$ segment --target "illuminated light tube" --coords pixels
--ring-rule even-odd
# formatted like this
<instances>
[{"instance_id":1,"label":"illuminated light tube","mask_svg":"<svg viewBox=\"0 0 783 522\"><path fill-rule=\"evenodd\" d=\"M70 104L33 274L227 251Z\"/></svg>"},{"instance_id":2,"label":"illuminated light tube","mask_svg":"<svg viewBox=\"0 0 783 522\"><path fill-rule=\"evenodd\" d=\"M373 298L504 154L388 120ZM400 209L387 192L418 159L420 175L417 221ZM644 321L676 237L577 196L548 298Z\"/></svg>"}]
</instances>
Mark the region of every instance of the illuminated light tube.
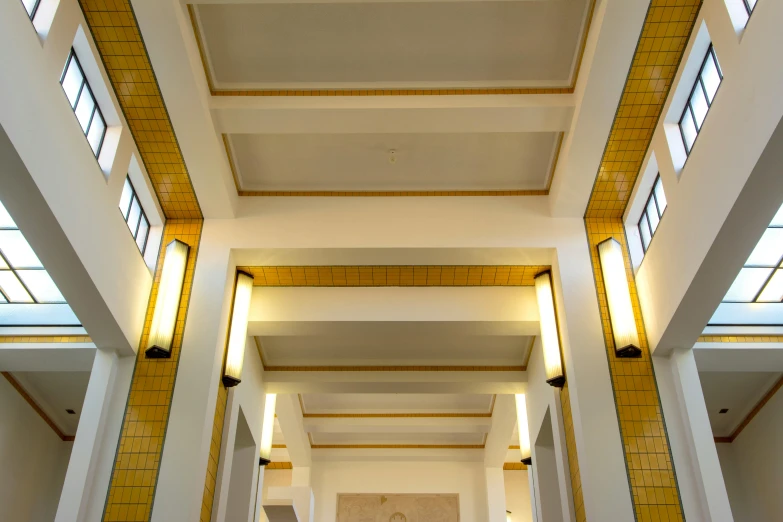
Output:
<instances>
[{"instance_id":1,"label":"illuminated light tube","mask_svg":"<svg viewBox=\"0 0 783 522\"><path fill-rule=\"evenodd\" d=\"M178 240L174 240L167 245L163 261L163 266L154 309L149 336L148 346L145 351L147 358L171 358L171 347L178 315L189 250L190 246Z\"/></svg>"},{"instance_id":2,"label":"illuminated light tube","mask_svg":"<svg viewBox=\"0 0 783 522\"><path fill-rule=\"evenodd\" d=\"M554 387L563 388L566 379L563 371L555 311L550 271L546 271L537 275L534 280L539 311L541 334L547 383Z\"/></svg>"},{"instance_id":3,"label":"illuminated light tube","mask_svg":"<svg viewBox=\"0 0 783 522\"><path fill-rule=\"evenodd\" d=\"M620 243L613 238L609 238L598 245L598 249L610 319L616 355L620 357L641 357L641 352L635 320L622 250Z\"/></svg>"},{"instance_id":4,"label":"illuminated light tube","mask_svg":"<svg viewBox=\"0 0 783 522\"><path fill-rule=\"evenodd\" d=\"M253 276L238 270L236 280L232 311L223 377L222 381L225 387L235 386L241 382L244 354L246 343L249 311L253 287Z\"/></svg>"},{"instance_id":5,"label":"illuminated light tube","mask_svg":"<svg viewBox=\"0 0 783 522\"><path fill-rule=\"evenodd\" d=\"M521 457L521 462L527 465L532 465L532 460L528 424L525 394L516 394L515 398L517 413L517 417L519 437L519 442Z\"/></svg>"},{"instance_id":6,"label":"illuminated light tube","mask_svg":"<svg viewBox=\"0 0 783 522\"><path fill-rule=\"evenodd\" d=\"M271 462L271 454L274 431L275 412L276 398L276 394L267 393L266 395L261 437L261 443L259 464L264 467Z\"/></svg>"}]
</instances>

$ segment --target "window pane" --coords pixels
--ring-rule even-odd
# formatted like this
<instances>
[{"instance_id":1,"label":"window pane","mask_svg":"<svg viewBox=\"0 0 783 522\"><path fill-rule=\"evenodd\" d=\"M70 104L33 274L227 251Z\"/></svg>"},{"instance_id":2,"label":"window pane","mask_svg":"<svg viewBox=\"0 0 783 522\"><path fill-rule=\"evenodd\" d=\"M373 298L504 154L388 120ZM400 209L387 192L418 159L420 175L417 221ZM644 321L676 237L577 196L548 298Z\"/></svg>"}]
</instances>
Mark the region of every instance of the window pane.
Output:
<instances>
[{"instance_id":1,"label":"window pane","mask_svg":"<svg viewBox=\"0 0 783 522\"><path fill-rule=\"evenodd\" d=\"M725 296L724 301L737 302L749 302L753 301L772 272L772 268L743 268Z\"/></svg>"},{"instance_id":2,"label":"window pane","mask_svg":"<svg viewBox=\"0 0 783 522\"><path fill-rule=\"evenodd\" d=\"M704 67L701 73L701 76L710 104L713 100L721 81L719 73L711 53L708 53Z\"/></svg>"},{"instance_id":3,"label":"window pane","mask_svg":"<svg viewBox=\"0 0 783 522\"><path fill-rule=\"evenodd\" d=\"M141 212L141 210L138 199L135 196L132 201L129 215L127 221L128 226L132 234L135 236Z\"/></svg>"},{"instance_id":4,"label":"window pane","mask_svg":"<svg viewBox=\"0 0 783 522\"><path fill-rule=\"evenodd\" d=\"M142 214L140 221L136 238L136 242L141 252L144 253L149 228L149 224L145 216Z\"/></svg>"},{"instance_id":5,"label":"window pane","mask_svg":"<svg viewBox=\"0 0 783 522\"><path fill-rule=\"evenodd\" d=\"M686 108L685 112L681 120L680 125L681 130L687 151L689 153L697 136L697 132L692 119L691 113L689 108Z\"/></svg>"},{"instance_id":6,"label":"window pane","mask_svg":"<svg viewBox=\"0 0 783 522\"><path fill-rule=\"evenodd\" d=\"M647 208L647 215L652 233L653 235L657 229L660 220L655 203L654 198L650 198Z\"/></svg>"},{"instance_id":7,"label":"window pane","mask_svg":"<svg viewBox=\"0 0 783 522\"><path fill-rule=\"evenodd\" d=\"M690 100L692 109L694 114L697 126L700 129L706 116L709 107L705 98L704 93L700 85L698 83L693 92Z\"/></svg>"},{"instance_id":8,"label":"window pane","mask_svg":"<svg viewBox=\"0 0 783 522\"><path fill-rule=\"evenodd\" d=\"M757 300L759 302L779 302L783 301L783 269L778 269L769 281Z\"/></svg>"},{"instance_id":9,"label":"window pane","mask_svg":"<svg viewBox=\"0 0 783 522\"><path fill-rule=\"evenodd\" d=\"M639 228L641 236L645 251L648 247L651 239L651 235L649 229L648 220L646 215L643 216L639 224Z\"/></svg>"},{"instance_id":10,"label":"window pane","mask_svg":"<svg viewBox=\"0 0 783 522\"><path fill-rule=\"evenodd\" d=\"M752 11L754 9L757 2L757 0L746 0L748 8Z\"/></svg>"},{"instance_id":11,"label":"window pane","mask_svg":"<svg viewBox=\"0 0 783 522\"><path fill-rule=\"evenodd\" d=\"M86 132L88 128L95 105L95 103L89 90L85 87L79 99L75 112L83 131Z\"/></svg>"},{"instance_id":12,"label":"window pane","mask_svg":"<svg viewBox=\"0 0 783 522\"><path fill-rule=\"evenodd\" d=\"M15 223L1 202L0 203L0 228L17 228Z\"/></svg>"},{"instance_id":13,"label":"window pane","mask_svg":"<svg viewBox=\"0 0 783 522\"><path fill-rule=\"evenodd\" d=\"M87 138L90 145L94 153L97 157L106 128L105 123L99 110L96 110L94 114Z\"/></svg>"},{"instance_id":14,"label":"window pane","mask_svg":"<svg viewBox=\"0 0 783 522\"><path fill-rule=\"evenodd\" d=\"M44 270L21 270L16 272L38 302L66 302L48 273Z\"/></svg>"},{"instance_id":15,"label":"window pane","mask_svg":"<svg viewBox=\"0 0 783 522\"><path fill-rule=\"evenodd\" d=\"M658 202L658 209L662 216L665 209L666 211L666 205L668 204L666 200L666 194L663 193L663 183L659 177L658 180L655 184L655 198Z\"/></svg>"},{"instance_id":16,"label":"window pane","mask_svg":"<svg viewBox=\"0 0 783 522\"><path fill-rule=\"evenodd\" d=\"M0 271L0 287L5 295L7 296L9 301L13 302L28 303L32 303L33 299L25 289L12 271Z\"/></svg>"},{"instance_id":17,"label":"window pane","mask_svg":"<svg viewBox=\"0 0 783 522\"><path fill-rule=\"evenodd\" d=\"M121 196L119 204L119 208L121 211L124 218L127 216L131 199L133 195L133 190L129 180L126 176L126 178Z\"/></svg>"},{"instance_id":18,"label":"window pane","mask_svg":"<svg viewBox=\"0 0 783 522\"><path fill-rule=\"evenodd\" d=\"M39 260L26 240L19 230L0 230L0 250L13 268L41 268L42 266Z\"/></svg>"},{"instance_id":19,"label":"window pane","mask_svg":"<svg viewBox=\"0 0 783 522\"><path fill-rule=\"evenodd\" d=\"M68 68L62 82L63 88L70 102L72 107L74 107L77 101L78 94L83 82L83 76L76 62L75 58L71 58Z\"/></svg>"},{"instance_id":20,"label":"window pane","mask_svg":"<svg viewBox=\"0 0 783 522\"><path fill-rule=\"evenodd\" d=\"M778 266L783 256L783 229L779 228L768 228L764 233L755 248L746 262L746 266Z\"/></svg>"},{"instance_id":21,"label":"window pane","mask_svg":"<svg viewBox=\"0 0 783 522\"><path fill-rule=\"evenodd\" d=\"M36 4L38 0L22 0L22 2L25 8L28 15L28 16L32 16L32 14L35 8Z\"/></svg>"},{"instance_id":22,"label":"window pane","mask_svg":"<svg viewBox=\"0 0 783 522\"><path fill-rule=\"evenodd\" d=\"M780 208L773 219L771 225L769 226L778 226L783 227L783 206L780 207Z\"/></svg>"}]
</instances>

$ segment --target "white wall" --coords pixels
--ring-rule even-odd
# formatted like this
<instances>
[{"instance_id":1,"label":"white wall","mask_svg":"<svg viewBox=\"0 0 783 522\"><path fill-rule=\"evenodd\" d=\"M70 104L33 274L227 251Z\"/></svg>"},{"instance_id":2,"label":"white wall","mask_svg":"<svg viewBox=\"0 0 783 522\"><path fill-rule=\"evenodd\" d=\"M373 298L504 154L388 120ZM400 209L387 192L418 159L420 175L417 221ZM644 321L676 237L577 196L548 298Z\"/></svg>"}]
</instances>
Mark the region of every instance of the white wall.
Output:
<instances>
[{"instance_id":1,"label":"white wall","mask_svg":"<svg viewBox=\"0 0 783 522\"><path fill-rule=\"evenodd\" d=\"M442 493L459 494L460 518L461 522L484 522L487 518L487 498L483 462L397 462L389 461L367 462L344 462L313 462L311 479L315 500L315 522L334 522L336 518L338 493L394 493L398 494L413 493Z\"/></svg>"},{"instance_id":2,"label":"white wall","mask_svg":"<svg viewBox=\"0 0 783 522\"><path fill-rule=\"evenodd\" d=\"M70 454L72 443L62 441L5 378L0 378L0 503L3 520L18 522L49 522L54 520Z\"/></svg>"},{"instance_id":3,"label":"white wall","mask_svg":"<svg viewBox=\"0 0 783 522\"><path fill-rule=\"evenodd\" d=\"M503 472L505 488L506 510L512 512L507 519L511 522L532 522L532 511L529 484L528 472L523 470L506 470Z\"/></svg>"},{"instance_id":4,"label":"white wall","mask_svg":"<svg viewBox=\"0 0 783 522\"><path fill-rule=\"evenodd\" d=\"M733 514L736 521L765 520L783 520L783 498L780 493L783 482L783 394L779 390L731 444L718 444L717 448Z\"/></svg>"}]
</instances>

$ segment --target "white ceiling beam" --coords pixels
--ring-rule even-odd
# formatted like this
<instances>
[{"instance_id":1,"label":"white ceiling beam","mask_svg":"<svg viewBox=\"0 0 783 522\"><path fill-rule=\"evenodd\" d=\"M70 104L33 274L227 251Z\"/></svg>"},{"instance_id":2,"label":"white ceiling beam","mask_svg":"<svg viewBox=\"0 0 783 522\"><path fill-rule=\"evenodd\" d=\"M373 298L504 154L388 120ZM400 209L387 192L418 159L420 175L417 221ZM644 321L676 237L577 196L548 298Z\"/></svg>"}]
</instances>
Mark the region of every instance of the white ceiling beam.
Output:
<instances>
[{"instance_id":1,"label":"white ceiling beam","mask_svg":"<svg viewBox=\"0 0 783 522\"><path fill-rule=\"evenodd\" d=\"M284 435L286 448L291 461L294 466L307 467L311 464L311 451L310 444L303 426L303 419L297 396L293 395L278 393L275 410L280 427ZM266 382L269 374L265 372L264 381ZM272 391L267 389L266 392L269 393Z\"/></svg>"},{"instance_id":2,"label":"white ceiling beam","mask_svg":"<svg viewBox=\"0 0 783 522\"><path fill-rule=\"evenodd\" d=\"M523 393L526 388L527 373L519 371L433 371L347 371L265 371L264 385L266 392L282 394L309 393L414 393L439 394L506 394ZM289 433L283 428L287 442Z\"/></svg>"},{"instance_id":3,"label":"white ceiling beam","mask_svg":"<svg viewBox=\"0 0 783 522\"><path fill-rule=\"evenodd\" d=\"M375 3L429 3L462 2L481 2L496 1L507 2L530 1L543 1L541 0L196 0L190 1L186 3L193 4L216 4L220 5L241 4L334 4L357 3L364 3L368 4Z\"/></svg>"},{"instance_id":4,"label":"white ceiling beam","mask_svg":"<svg viewBox=\"0 0 783 522\"><path fill-rule=\"evenodd\" d=\"M694 344L694 355L699 371L726 372L783 372L783 343L699 343Z\"/></svg>"},{"instance_id":5,"label":"white ceiling beam","mask_svg":"<svg viewBox=\"0 0 783 522\"><path fill-rule=\"evenodd\" d=\"M19 372L62 371L91 371L96 350L94 343L0 343L0 371Z\"/></svg>"},{"instance_id":6,"label":"white ceiling beam","mask_svg":"<svg viewBox=\"0 0 783 522\"><path fill-rule=\"evenodd\" d=\"M312 449L313 461L415 461L419 462L428 461L444 461L453 462L458 461L465 462L469 461L478 462L483 461L483 449L421 448L330 448L328 449Z\"/></svg>"},{"instance_id":7,"label":"white ceiling beam","mask_svg":"<svg viewBox=\"0 0 783 522\"><path fill-rule=\"evenodd\" d=\"M516 425L516 407L514 395L497 395L491 421L491 429L487 438L484 450L484 462L486 467L501 467L506 459L509 448L509 443L513 435L514 429Z\"/></svg>"},{"instance_id":8,"label":"white ceiling beam","mask_svg":"<svg viewBox=\"0 0 783 522\"><path fill-rule=\"evenodd\" d=\"M491 419L479 417L455 417L451 418L433 417L397 417L393 418L383 417L319 417L317 418L304 418L304 424L305 430L312 433L488 433L490 429Z\"/></svg>"},{"instance_id":9,"label":"white ceiling beam","mask_svg":"<svg viewBox=\"0 0 783 522\"><path fill-rule=\"evenodd\" d=\"M460 95L438 96L302 96L280 97L258 96L212 97L210 102L217 133L276 134L432 133L537 132L560 132L570 129L574 108L574 96L569 94L549 95Z\"/></svg>"},{"instance_id":10,"label":"white ceiling beam","mask_svg":"<svg viewBox=\"0 0 783 522\"><path fill-rule=\"evenodd\" d=\"M477 334L532 335L539 334L538 311L534 289L529 287L329 287L254 287L248 322L248 335L323 335L330 327L329 323L368 323L400 323L404 322L423 323L444 323L451 332L455 328L473 328Z\"/></svg>"}]
</instances>

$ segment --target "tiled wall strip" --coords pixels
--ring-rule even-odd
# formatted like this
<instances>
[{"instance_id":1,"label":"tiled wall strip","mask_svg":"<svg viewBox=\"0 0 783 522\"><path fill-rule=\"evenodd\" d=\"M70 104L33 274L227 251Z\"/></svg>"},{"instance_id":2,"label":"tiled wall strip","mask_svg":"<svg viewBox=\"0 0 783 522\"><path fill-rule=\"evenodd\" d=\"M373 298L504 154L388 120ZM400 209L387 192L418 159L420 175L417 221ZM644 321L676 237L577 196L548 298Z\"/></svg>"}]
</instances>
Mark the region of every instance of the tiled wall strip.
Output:
<instances>
[{"instance_id":1,"label":"tiled wall strip","mask_svg":"<svg viewBox=\"0 0 783 522\"><path fill-rule=\"evenodd\" d=\"M209 458L202 501L202 506L200 514L200 522L210 522L212 513L217 480L218 468L226 411L228 395L228 391L221 381L219 386L210 445Z\"/></svg>"},{"instance_id":2,"label":"tiled wall strip","mask_svg":"<svg viewBox=\"0 0 783 522\"><path fill-rule=\"evenodd\" d=\"M0 336L0 343L84 343L84 344L93 342L89 336L83 336L78 336Z\"/></svg>"},{"instance_id":3,"label":"tiled wall strip","mask_svg":"<svg viewBox=\"0 0 783 522\"><path fill-rule=\"evenodd\" d=\"M169 219L164 229L162 242L164 246L176 238L191 247L188 257L184 284L177 318L170 359L146 359L145 353L162 267L162 257L165 253L165 248L161 249L150 297L119 441L103 518L103 522L146 521L150 519L174 386L182 345L182 339L191 292L195 267L202 227L202 220L179 220Z\"/></svg>"},{"instance_id":4,"label":"tiled wall strip","mask_svg":"<svg viewBox=\"0 0 783 522\"><path fill-rule=\"evenodd\" d=\"M412 266L292 266L238 267L238 269L253 274L255 286L324 286L328 287L379 286L534 286L534 276L550 267L542 265L431 266L422 265Z\"/></svg>"},{"instance_id":5,"label":"tiled wall strip","mask_svg":"<svg viewBox=\"0 0 783 522\"><path fill-rule=\"evenodd\" d=\"M739 335L724 336L718 335L703 335L698 338L697 342L708 343L778 343L783 342L783 336L779 335L759 335L755 336Z\"/></svg>"},{"instance_id":6,"label":"tiled wall strip","mask_svg":"<svg viewBox=\"0 0 783 522\"><path fill-rule=\"evenodd\" d=\"M200 219L202 214L163 99L129 0L79 0L82 9L122 110L166 218L187 219Z\"/></svg>"},{"instance_id":7,"label":"tiled wall strip","mask_svg":"<svg viewBox=\"0 0 783 522\"><path fill-rule=\"evenodd\" d=\"M648 10L587 208L585 220L608 359L636 520L642 522L664 520L672 522L684 521L682 506L659 397L629 258L622 218L683 55L701 5L701 0L653 0ZM610 237L617 239L622 245L642 353L640 359L618 359L614 352L613 340L597 247L598 243Z\"/></svg>"},{"instance_id":8,"label":"tiled wall strip","mask_svg":"<svg viewBox=\"0 0 783 522\"><path fill-rule=\"evenodd\" d=\"M572 497L576 522L586 522L586 517L580 471L578 461L570 400L570 395L567 380L560 393L560 397L563 419L570 479L572 487Z\"/></svg>"},{"instance_id":9,"label":"tiled wall strip","mask_svg":"<svg viewBox=\"0 0 783 522\"><path fill-rule=\"evenodd\" d=\"M590 218L585 220L608 359L611 378L636 518L637 522L684 522L682 507L659 395L653 369L625 237L623 223L618 219L603 220ZM642 354L640 358L620 358L616 357L597 245L611 236L621 242Z\"/></svg>"},{"instance_id":10,"label":"tiled wall strip","mask_svg":"<svg viewBox=\"0 0 783 522\"><path fill-rule=\"evenodd\" d=\"M692 30L702 0L652 0L647 14L597 175L585 217L621 219L626 207L663 108Z\"/></svg>"}]
</instances>

